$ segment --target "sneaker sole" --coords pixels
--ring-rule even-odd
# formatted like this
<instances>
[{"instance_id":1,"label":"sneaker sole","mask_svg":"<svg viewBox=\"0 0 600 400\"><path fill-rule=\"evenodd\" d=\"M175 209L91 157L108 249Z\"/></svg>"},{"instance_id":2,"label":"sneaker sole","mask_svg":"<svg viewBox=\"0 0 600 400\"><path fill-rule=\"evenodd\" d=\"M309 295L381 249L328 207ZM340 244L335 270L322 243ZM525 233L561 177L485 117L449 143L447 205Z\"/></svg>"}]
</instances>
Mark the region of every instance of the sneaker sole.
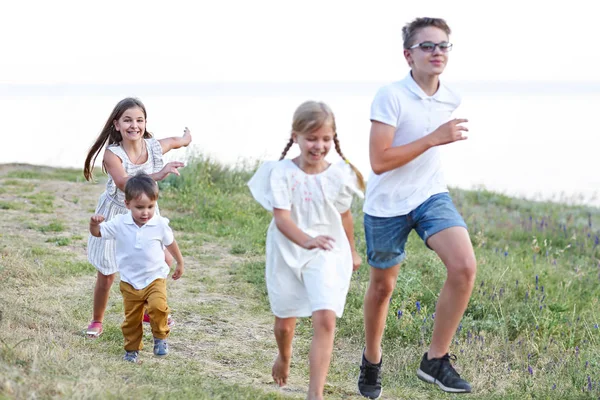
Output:
<instances>
[{"instance_id":1,"label":"sneaker sole","mask_svg":"<svg viewBox=\"0 0 600 400\"><path fill-rule=\"evenodd\" d=\"M86 331L86 337L91 339L95 339L99 338L99 337L102 333L102 331L98 332L92 331Z\"/></svg>"},{"instance_id":2,"label":"sneaker sole","mask_svg":"<svg viewBox=\"0 0 600 400\"><path fill-rule=\"evenodd\" d=\"M418 378L425 382L438 385L440 389L446 392L453 393L470 393L470 391L468 390L463 389L459 389L447 387L433 377L419 369L418 368L417 373Z\"/></svg>"},{"instance_id":3,"label":"sneaker sole","mask_svg":"<svg viewBox=\"0 0 600 400\"><path fill-rule=\"evenodd\" d=\"M360 387L358 387L358 392L362 397L367 398L372 400L376 400L380 398L383 392L383 388L382 388L378 397L370 397L366 395L363 395L360 390Z\"/></svg>"}]
</instances>

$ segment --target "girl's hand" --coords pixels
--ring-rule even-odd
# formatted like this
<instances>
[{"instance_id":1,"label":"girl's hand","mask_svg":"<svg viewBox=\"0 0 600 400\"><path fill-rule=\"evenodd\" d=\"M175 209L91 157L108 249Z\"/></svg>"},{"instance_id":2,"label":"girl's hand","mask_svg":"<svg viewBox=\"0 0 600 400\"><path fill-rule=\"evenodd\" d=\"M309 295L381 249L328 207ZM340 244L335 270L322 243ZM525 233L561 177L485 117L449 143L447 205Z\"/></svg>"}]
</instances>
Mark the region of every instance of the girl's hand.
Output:
<instances>
[{"instance_id":1,"label":"girl's hand","mask_svg":"<svg viewBox=\"0 0 600 400\"><path fill-rule=\"evenodd\" d=\"M183 262L182 264L178 264L172 276L172 279L177 280L182 276L184 271L184 267Z\"/></svg>"},{"instance_id":2,"label":"girl's hand","mask_svg":"<svg viewBox=\"0 0 600 400\"><path fill-rule=\"evenodd\" d=\"M175 162L170 162L166 164L160 172L161 178L160 180L165 179L168 175L172 173L179 176L180 174L178 170L178 168L184 167L186 165L182 162L174 161Z\"/></svg>"},{"instance_id":3,"label":"girl's hand","mask_svg":"<svg viewBox=\"0 0 600 400\"><path fill-rule=\"evenodd\" d=\"M357 271L359 268L362 262L362 260L360 256L357 252L357 251L353 249L352 252L353 271Z\"/></svg>"},{"instance_id":4,"label":"girl's hand","mask_svg":"<svg viewBox=\"0 0 600 400\"><path fill-rule=\"evenodd\" d=\"M188 127L185 127L183 137L183 145L184 147L189 145L191 143L192 139L191 133Z\"/></svg>"},{"instance_id":5,"label":"girl's hand","mask_svg":"<svg viewBox=\"0 0 600 400\"><path fill-rule=\"evenodd\" d=\"M320 235L311 239L304 243L303 247L306 249L312 249L317 248L325 250L333 250L333 244L336 240L334 238L326 235Z\"/></svg>"},{"instance_id":6,"label":"girl's hand","mask_svg":"<svg viewBox=\"0 0 600 400\"><path fill-rule=\"evenodd\" d=\"M468 122L468 119L453 119L443 124L430 134L435 146L451 143L456 141L463 140L467 139L467 136L463 135L463 132L468 132L468 128L460 124Z\"/></svg>"},{"instance_id":7,"label":"girl's hand","mask_svg":"<svg viewBox=\"0 0 600 400\"><path fill-rule=\"evenodd\" d=\"M90 224L95 226L100 224L101 223L105 220L104 216L100 215L96 214L98 215L93 215L90 220Z\"/></svg>"}]
</instances>

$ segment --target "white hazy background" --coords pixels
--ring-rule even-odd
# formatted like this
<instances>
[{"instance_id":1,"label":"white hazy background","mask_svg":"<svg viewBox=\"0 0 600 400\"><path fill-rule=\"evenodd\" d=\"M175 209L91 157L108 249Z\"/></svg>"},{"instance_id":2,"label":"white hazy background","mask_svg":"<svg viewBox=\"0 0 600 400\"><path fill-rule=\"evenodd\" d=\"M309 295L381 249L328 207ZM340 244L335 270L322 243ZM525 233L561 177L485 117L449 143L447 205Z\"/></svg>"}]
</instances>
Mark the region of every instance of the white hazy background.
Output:
<instances>
[{"instance_id":1,"label":"white hazy background","mask_svg":"<svg viewBox=\"0 0 600 400\"><path fill-rule=\"evenodd\" d=\"M600 149L600 133L596 122L600 109L600 53L597 42L597 4L591 1L505 1L501 4L475 1L312 1L113 1L92 2L57 0L53 2L0 0L0 163L23 163L82 168L86 154L116 103L125 96L140 97L148 109L148 128L158 138L182 134L185 125L193 131L193 147L168 153L167 159L182 159L200 151L226 163L277 158L288 139L293 111L306 99L325 100L335 112L343 153L367 175L370 170L368 157L369 115L370 103L378 87L403 78L409 71L402 54L401 27L418 16L444 17L451 26L454 46L443 80L461 93L464 101L454 116L468 118L469 140L443 147L444 163L449 185L468 189L483 187L511 195L600 205L596 193L600 185L596 154Z\"/></svg>"}]
</instances>

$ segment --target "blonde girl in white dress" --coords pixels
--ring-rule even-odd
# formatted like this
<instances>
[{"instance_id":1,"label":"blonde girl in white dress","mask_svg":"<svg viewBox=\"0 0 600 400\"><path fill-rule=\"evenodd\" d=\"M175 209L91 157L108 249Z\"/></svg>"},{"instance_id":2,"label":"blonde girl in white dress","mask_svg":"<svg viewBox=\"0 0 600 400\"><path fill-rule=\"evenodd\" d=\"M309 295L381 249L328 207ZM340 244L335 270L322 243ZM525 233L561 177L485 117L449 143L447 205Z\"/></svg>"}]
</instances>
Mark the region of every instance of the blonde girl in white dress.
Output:
<instances>
[{"instance_id":1,"label":"blonde girl in white dress","mask_svg":"<svg viewBox=\"0 0 600 400\"><path fill-rule=\"evenodd\" d=\"M143 172L149 175L156 181L164 180L169 174L179 175L178 168L185 166L182 162L171 162L164 165L162 155L168 151L189 145L192 139L190 131L185 127L183 136L156 140L146 129L147 114L144 104L137 98L125 98L116 105L106 122L104 127L89 151L85 161L84 174L87 181L93 180L93 170L96 159L102 149L107 144L102 163L103 169L108 175L105 191L100 197L94 214L103 215L107 221L116 215L126 213L124 189L127 180L138 173ZM115 254L115 242L101 239L90 235L88 242L88 259L98 271L93 300L93 318L86 330L87 337L96 338L103 332L102 323L109 296L109 291L115 278L117 270ZM173 260L172 256L165 249L166 264L171 265Z\"/></svg>"},{"instance_id":2,"label":"blonde girl in white dress","mask_svg":"<svg viewBox=\"0 0 600 400\"><path fill-rule=\"evenodd\" d=\"M266 250L266 281L270 305L275 317L274 331L279 352L272 369L273 380L281 387L286 384L289 373L296 317L312 317L314 332L309 358L310 368L309 399L322 399L324 387L332 353L336 318L342 316L352 272L360 267L361 259L355 250L353 224L350 207L354 195L361 197L364 186L363 177L355 167L349 164L341 151L337 135L334 114L325 103L309 101L299 106L294 115L291 136L278 162L265 162L248 183L254 198L274 216L267 233ZM324 159L333 145L343 161L331 165ZM284 159L293 143L299 144L301 154L293 159Z\"/></svg>"}]
</instances>

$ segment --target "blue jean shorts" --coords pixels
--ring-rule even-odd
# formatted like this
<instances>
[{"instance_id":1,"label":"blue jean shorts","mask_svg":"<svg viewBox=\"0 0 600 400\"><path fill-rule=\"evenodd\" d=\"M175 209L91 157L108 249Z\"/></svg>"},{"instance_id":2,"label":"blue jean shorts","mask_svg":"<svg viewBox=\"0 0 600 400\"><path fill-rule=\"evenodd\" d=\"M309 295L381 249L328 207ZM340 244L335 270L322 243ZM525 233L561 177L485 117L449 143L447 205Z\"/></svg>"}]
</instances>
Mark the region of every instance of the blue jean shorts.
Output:
<instances>
[{"instance_id":1,"label":"blue jean shorts","mask_svg":"<svg viewBox=\"0 0 600 400\"><path fill-rule=\"evenodd\" d=\"M364 213L364 225L368 264L375 268L384 269L397 265L405 259L405 244L410 233L413 228L426 244L429 237L445 229L452 227L468 227L456 209L448 193L440 193L430 197L415 209L406 215L390 217L375 217Z\"/></svg>"}]
</instances>

